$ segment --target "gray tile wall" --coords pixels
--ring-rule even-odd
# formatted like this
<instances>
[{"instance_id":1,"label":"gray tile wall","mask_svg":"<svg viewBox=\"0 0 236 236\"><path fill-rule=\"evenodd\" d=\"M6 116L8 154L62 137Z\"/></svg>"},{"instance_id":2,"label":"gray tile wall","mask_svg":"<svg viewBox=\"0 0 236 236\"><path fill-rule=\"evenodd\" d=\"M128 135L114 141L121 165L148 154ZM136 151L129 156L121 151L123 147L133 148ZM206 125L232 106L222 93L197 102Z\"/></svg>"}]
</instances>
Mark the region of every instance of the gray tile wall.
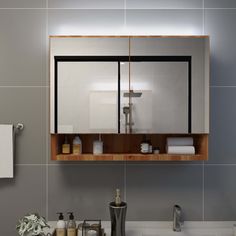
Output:
<instances>
[{"instance_id":1,"label":"gray tile wall","mask_svg":"<svg viewBox=\"0 0 236 236\"><path fill-rule=\"evenodd\" d=\"M127 220L171 220L172 206L177 203L183 206L186 220L236 220L236 190L235 186L236 172L236 112L235 107L236 93L235 46L236 32L235 27L236 5L234 0L147 0L92 1L76 0L0 0L0 123L11 123L24 122L25 129L17 140L17 157L15 167L16 179L0 179L0 222L1 234L11 236L16 235L14 228L17 219L28 212L38 212L51 220L56 219L55 212L60 211L66 212L73 210L79 219L98 217L109 220L108 203L112 198L115 187L122 188L123 197L128 203ZM188 163L140 163L136 164L130 163L84 163L66 164L50 161L49 129L48 68L48 36L53 34L124 34L209 34L211 38L211 112L210 157L208 162Z\"/></svg>"}]
</instances>

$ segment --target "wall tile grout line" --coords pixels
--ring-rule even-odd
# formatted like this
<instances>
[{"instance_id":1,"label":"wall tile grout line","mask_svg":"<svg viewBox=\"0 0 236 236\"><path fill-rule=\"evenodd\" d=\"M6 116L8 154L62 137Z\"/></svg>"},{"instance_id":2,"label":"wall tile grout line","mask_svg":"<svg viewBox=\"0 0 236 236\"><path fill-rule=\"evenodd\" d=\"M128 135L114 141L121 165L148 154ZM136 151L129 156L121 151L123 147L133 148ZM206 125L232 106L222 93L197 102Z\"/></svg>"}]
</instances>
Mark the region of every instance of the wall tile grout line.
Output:
<instances>
[{"instance_id":1,"label":"wall tile grout line","mask_svg":"<svg viewBox=\"0 0 236 236\"><path fill-rule=\"evenodd\" d=\"M202 2L203 6L203 35L205 35L205 0L201 0L204 2Z\"/></svg>"},{"instance_id":2,"label":"wall tile grout line","mask_svg":"<svg viewBox=\"0 0 236 236\"><path fill-rule=\"evenodd\" d=\"M40 86L44 85L43 84L43 79L44 75L43 70L44 72L43 67L43 41L44 35L43 28L44 23L43 19L41 23L40 26L41 24L40 33L41 38L40 41L40 53L41 53L40 57L41 69L41 73L40 77L41 79L40 84L41 84ZM42 97L43 99L42 93L43 95L43 91L41 91L41 107L43 108L43 101ZM43 119L43 114L41 114L41 115ZM43 109L41 110L43 111Z\"/></svg>"},{"instance_id":3,"label":"wall tile grout line","mask_svg":"<svg viewBox=\"0 0 236 236\"><path fill-rule=\"evenodd\" d=\"M14 166L42 166L42 167L47 165L45 164L32 164L34 163L30 164L31 163L27 164L14 164Z\"/></svg>"},{"instance_id":4,"label":"wall tile grout line","mask_svg":"<svg viewBox=\"0 0 236 236\"><path fill-rule=\"evenodd\" d=\"M47 8L0 8L0 10L124 10L124 8L51 8L45 7ZM200 8L126 8L126 10L200 10L204 9L202 7ZM206 10L236 10L236 8L204 8L205 11Z\"/></svg>"},{"instance_id":5,"label":"wall tile grout line","mask_svg":"<svg viewBox=\"0 0 236 236\"><path fill-rule=\"evenodd\" d=\"M209 87L212 88L236 88L236 85L225 85L227 86L221 85L218 86L214 85L216 86L213 85Z\"/></svg>"},{"instance_id":6,"label":"wall tile grout line","mask_svg":"<svg viewBox=\"0 0 236 236\"><path fill-rule=\"evenodd\" d=\"M206 164L206 163L203 165L208 166L236 166L236 163L212 163Z\"/></svg>"},{"instance_id":7,"label":"wall tile grout line","mask_svg":"<svg viewBox=\"0 0 236 236\"><path fill-rule=\"evenodd\" d=\"M205 164L203 161L202 170L202 220L205 221Z\"/></svg>"},{"instance_id":8,"label":"wall tile grout line","mask_svg":"<svg viewBox=\"0 0 236 236\"><path fill-rule=\"evenodd\" d=\"M102 163L104 162L98 163L79 163L79 160L78 163L67 163L69 164L63 163L50 163L40 164L29 163L21 164L15 164L15 166L98 166L102 165L111 166L117 165L115 166L124 166L124 163ZM176 163L170 164L172 163L166 164L161 164L156 163L150 164L129 164L127 162L126 166L202 166L202 162L201 164L174 164ZM236 164L207 164L210 165L236 165Z\"/></svg>"},{"instance_id":9,"label":"wall tile grout line","mask_svg":"<svg viewBox=\"0 0 236 236\"><path fill-rule=\"evenodd\" d=\"M47 8L0 8L0 10L44 10Z\"/></svg>"},{"instance_id":10,"label":"wall tile grout line","mask_svg":"<svg viewBox=\"0 0 236 236\"><path fill-rule=\"evenodd\" d=\"M236 10L236 8L203 8L206 10Z\"/></svg>"},{"instance_id":11,"label":"wall tile grout line","mask_svg":"<svg viewBox=\"0 0 236 236\"><path fill-rule=\"evenodd\" d=\"M50 164L52 163L46 165L51 166L115 166L113 165L118 166L124 166L124 163L74 163L70 164L68 163L69 164L57 163Z\"/></svg>"},{"instance_id":12,"label":"wall tile grout line","mask_svg":"<svg viewBox=\"0 0 236 236\"><path fill-rule=\"evenodd\" d=\"M199 7L197 8L129 8L126 10L203 10L203 7ZM236 10L236 8L205 8L204 6L204 10Z\"/></svg>"},{"instance_id":13,"label":"wall tile grout line","mask_svg":"<svg viewBox=\"0 0 236 236\"><path fill-rule=\"evenodd\" d=\"M202 163L197 163L195 164L191 163L187 164L181 163L145 163L147 164L143 163L130 163L126 165L131 166L202 166Z\"/></svg>"},{"instance_id":14,"label":"wall tile grout line","mask_svg":"<svg viewBox=\"0 0 236 236\"><path fill-rule=\"evenodd\" d=\"M205 172L204 167L205 163L203 160L202 169L202 221L205 221L205 174L204 170ZM202 0L203 10L202 17L203 15L203 23L202 21L203 26L202 24L203 35L205 35L205 0Z\"/></svg>"},{"instance_id":15,"label":"wall tile grout line","mask_svg":"<svg viewBox=\"0 0 236 236\"><path fill-rule=\"evenodd\" d=\"M48 164L49 156L49 141L48 126L49 120L47 120L47 115L46 118L46 156L46 187L45 185L46 191L45 190L46 194L46 219L49 220L49 168ZM46 50L48 49L49 45L48 44L49 37L48 36L48 0L46 0L46 8L47 6L46 15L46 28L45 30L46 36L45 40ZM45 55L46 57L46 73L45 78L46 76L46 81L48 81L49 71L47 70L49 69L48 64L48 51L46 51ZM46 95L46 103L47 101L46 108L46 112L50 112L48 108L50 99L48 96L48 90L47 88ZM49 88L49 83L47 87Z\"/></svg>"},{"instance_id":16,"label":"wall tile grout line","mask_svg":"<svg viewBox=\"0 0 236 236\"><path fill-rule=\"evenodd\" d=\"M127 5L125 4L127 4L126 0L124 0L124 26L126 30L127 24Z\"/></svg>"},{"instance_id":17,"label":"wall tile grout line","mask_svg":"<svg viewBox=\"0 0 236 236\"><path fill-rule=\"evenodd\" d=\"M158 8L127 8L127 10L145 10L143 11L148 10L200 10L204 9L202 7L192 8L167 8L169 7L164 8L160 8L156 7Z\"/></svg>"},{"instance_id":18,"label":"wall tile grout line","mask_svg":"<svg viewBox=\"0 0 236 236\"><path fill-rule=\"evenodd\" d=\"M44 105L44 96L45 89L43 89L41 88L40 94L41 94L40 98L41 102L41 128L42 126L40 134L42 140L44 140L44 135L45 137L43 126L44 128L44 118L45 114ZM42 166L42 200L42 208L44 213L42 214L46 214L46 206L44 200L45 199L43 195L44 193L45 195L44 189L45 191L44 180L47 184L47 179L45 175L44 177L45 172L45 168L46 167ZM44 56L43 51L43 30L41 30L42 35L41 46L41 60L42 66L41 79L43 82L43 54ZM42 161L46 158L42 156ZM46 150L43 152L45 153ZM46 216L44 215L43 215L44 217ZM44 179L45 176L45 181ZM46 148L46 146L44 147ZM43 26L42 27L43 29Z\"/></svg>"},{"instance_id":19,"label":"wall tile grout line","mask_svg":"<svg viewBox=\"0 0 236 236\"><path fill-rule=\"evenodd\" d=\"M46 22L44 21L42 22L41 33L41 65L42 69L41 76L41 84L46 84L46 80L44 72L44 65L45 67L44 60L44 56L46 56L44 53L44 48L45 32ZM42 168L43 178L45 177L45 182L42 186L44 191L41 192L45 194L45 196L42 196L42 201L44 212L44 216L47 220L47 188L46 188L48 180L47 179L47 167L44 167ZM46 85L41 87L45 89L42 89L41 94L42 95L41 100L42 113L41 117L42 131L42 140L44 140L46 133L46 131L44 135L43 128L46 114L46 110L44 110L44 106L47 104L44 104L44 94L46 89ZM46 150L43 152L46 154L47 146L45 145ZM46 155L44 157L42 157L45 161ZM46 128L46 123L45 126ZM45 176L44 175L45 172Z\"/></svg>"},{"instance_id":20,"label":"wall tile grout line","mask_svg":"<svg viewBox=\"0 0 236 236\"><path fill-rule=\"evenodd\" d=\"M63 164L64 163L46 164L48 163L43 164L27 163L17 163L13 165L16 166L89 166L93 165L97 166L101 165L112 166L116 165L120 166L124 166L124 164L118 163L111 164L105 163L91 163L87 164L81 163ZM174 164L127 164L127 166L177 166L175 167L182 166L201 166L204 164L176 164L172 163ZM236 166L236 163L204 163L205 168L207 166Z\"/></svg>"},{"instance_id":21,"label":"wall tile grout line","mask_svg":"<svg viewBox=\"0 0 236 236\"><path fill-rule=\"evenodd\" d=\"M45 217L48 221L49 220L48 217L48 209L49 211L48 203L49 205L48 196L48 185L49 181L48 172L48 166L46 163L45 168L46 172L46 176L45 180L46 178L45 191L45 203L46 213Z\"/></svg>"}]
</instances>

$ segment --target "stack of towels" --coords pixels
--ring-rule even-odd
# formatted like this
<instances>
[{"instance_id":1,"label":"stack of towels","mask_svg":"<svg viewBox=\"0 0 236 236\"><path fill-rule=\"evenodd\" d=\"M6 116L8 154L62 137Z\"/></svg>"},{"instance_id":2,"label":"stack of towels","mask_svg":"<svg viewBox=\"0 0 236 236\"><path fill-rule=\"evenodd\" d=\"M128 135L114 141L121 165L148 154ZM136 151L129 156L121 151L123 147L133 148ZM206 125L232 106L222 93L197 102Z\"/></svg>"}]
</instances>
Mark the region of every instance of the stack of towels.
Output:
<instances>
[{"instance_id":1,"label":"stack of towels","mask_svg":"<svg viewBox=\"0 0 236 236\"><path fill-rule=\"evenodd\" d=\"M168 139L167 137L166 152L169 154L195 154L195 148L193 145L193 138L191 137L169 137Z\"/></svg>"}]
</instances>

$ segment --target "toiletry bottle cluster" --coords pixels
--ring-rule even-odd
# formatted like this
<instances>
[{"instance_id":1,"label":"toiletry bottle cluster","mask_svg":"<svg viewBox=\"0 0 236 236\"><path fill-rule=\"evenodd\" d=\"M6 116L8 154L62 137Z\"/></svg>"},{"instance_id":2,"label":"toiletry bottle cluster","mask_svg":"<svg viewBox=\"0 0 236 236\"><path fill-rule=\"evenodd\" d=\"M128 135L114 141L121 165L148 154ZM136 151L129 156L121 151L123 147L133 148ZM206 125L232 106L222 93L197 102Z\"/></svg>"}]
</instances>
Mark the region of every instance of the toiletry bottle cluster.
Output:
<instances>
[{"instance_id":1,"label":"toiletry bottle cluster","mask_svg":"<svg viewBox=\"0 0 236 236\"><path fill-rule=\"evenodd\" d=\"M74 137L72 147L72 153L75 154L81 154L82 152L82 142L79 136L78 135ZM67 136L65 136L65 138L64 142L62 146L62 153L65 154L70 154L71 152L71 146L68 140Z\"/></svg>"},{"instance_id":2,"label":"toiletry bottle cluster","mask_svg":"<svg viewBox=\"0 0 236 236\"><path fill-rule=\"evenodd\" d=\"M59 219L57 223L56 230L56 236L77 236L76 226L76 222L75 222L73 213L72 212L68 212L69 216L69 219L67 223L64 220L64 218L63 213L56 213L59 214Z\"/></svg>"},{"instance_id":3,"label":"toiletry bottle cluster","mask_svg":"<svg viewBox=\"0 0 236 236\"><path fill-rule=\"evenodd\" d=\"M77 135L73 138L72 147L69 141L68 142L68 138L65 134L64 144L63 142L62 149L62 154L69 154L71 153L77 155L82 154L82 142L79 136ZM93 154L96 155L103 154L103 142L101 140L101 135L99 135L99 139L93 141Z\"/></svg>"},{"instance_id":4,"label":"toiletry bottle cluster","mask_svg":"<svg viewBox=\"0 0 236 236\"><path fill-rule=\"evenodd\" d=\"M144 141L142 141L140 145L140 149L141 153L146 154L150 154L154 153L155 154L159 154L159 149L157 148L153 148L151 141L149 140L144 139Z\"/></svg>"}]
</instances>

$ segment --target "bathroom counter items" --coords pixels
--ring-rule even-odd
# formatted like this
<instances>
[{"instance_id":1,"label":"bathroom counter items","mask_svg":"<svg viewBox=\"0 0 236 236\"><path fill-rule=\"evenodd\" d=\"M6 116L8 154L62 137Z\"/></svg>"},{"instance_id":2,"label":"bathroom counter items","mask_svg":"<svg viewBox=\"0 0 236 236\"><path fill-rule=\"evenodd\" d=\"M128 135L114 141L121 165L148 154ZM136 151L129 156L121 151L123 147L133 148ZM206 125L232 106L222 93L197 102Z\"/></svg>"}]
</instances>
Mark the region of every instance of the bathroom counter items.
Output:
<instances>
[{"instance_id":1,"label":"bathroom counter items","mask_svg":"<svg viewBox=\"0 0 236 236\"><path fill-rule=\"evenodd\" d=\"M184 224L182 228L182 232L173 232L173 221L168 221L164 222L164 221L159 222L149 221L143 221L145 222L140 221L136 222L128 221L126 224L126 236L139 236L156 235L169 236L178 234L178 236L186 236L184 235L193 236L203 236L207 235L214 236L235 236L234 231L234 225L236 222L230 221L225 221L221 222L219 221L215 222L211 221L212 222L202 221L188 221L184 222ZM103 221L102 226L105 230L106 236L110 236L111 229L109 221ZM46 229L45 233L51 233L52 234L56 225L56 221L51 221L47 223L52 227L50 229ZM77 222L77 226L80 222Z\"/></svg>"}]
</instances>

